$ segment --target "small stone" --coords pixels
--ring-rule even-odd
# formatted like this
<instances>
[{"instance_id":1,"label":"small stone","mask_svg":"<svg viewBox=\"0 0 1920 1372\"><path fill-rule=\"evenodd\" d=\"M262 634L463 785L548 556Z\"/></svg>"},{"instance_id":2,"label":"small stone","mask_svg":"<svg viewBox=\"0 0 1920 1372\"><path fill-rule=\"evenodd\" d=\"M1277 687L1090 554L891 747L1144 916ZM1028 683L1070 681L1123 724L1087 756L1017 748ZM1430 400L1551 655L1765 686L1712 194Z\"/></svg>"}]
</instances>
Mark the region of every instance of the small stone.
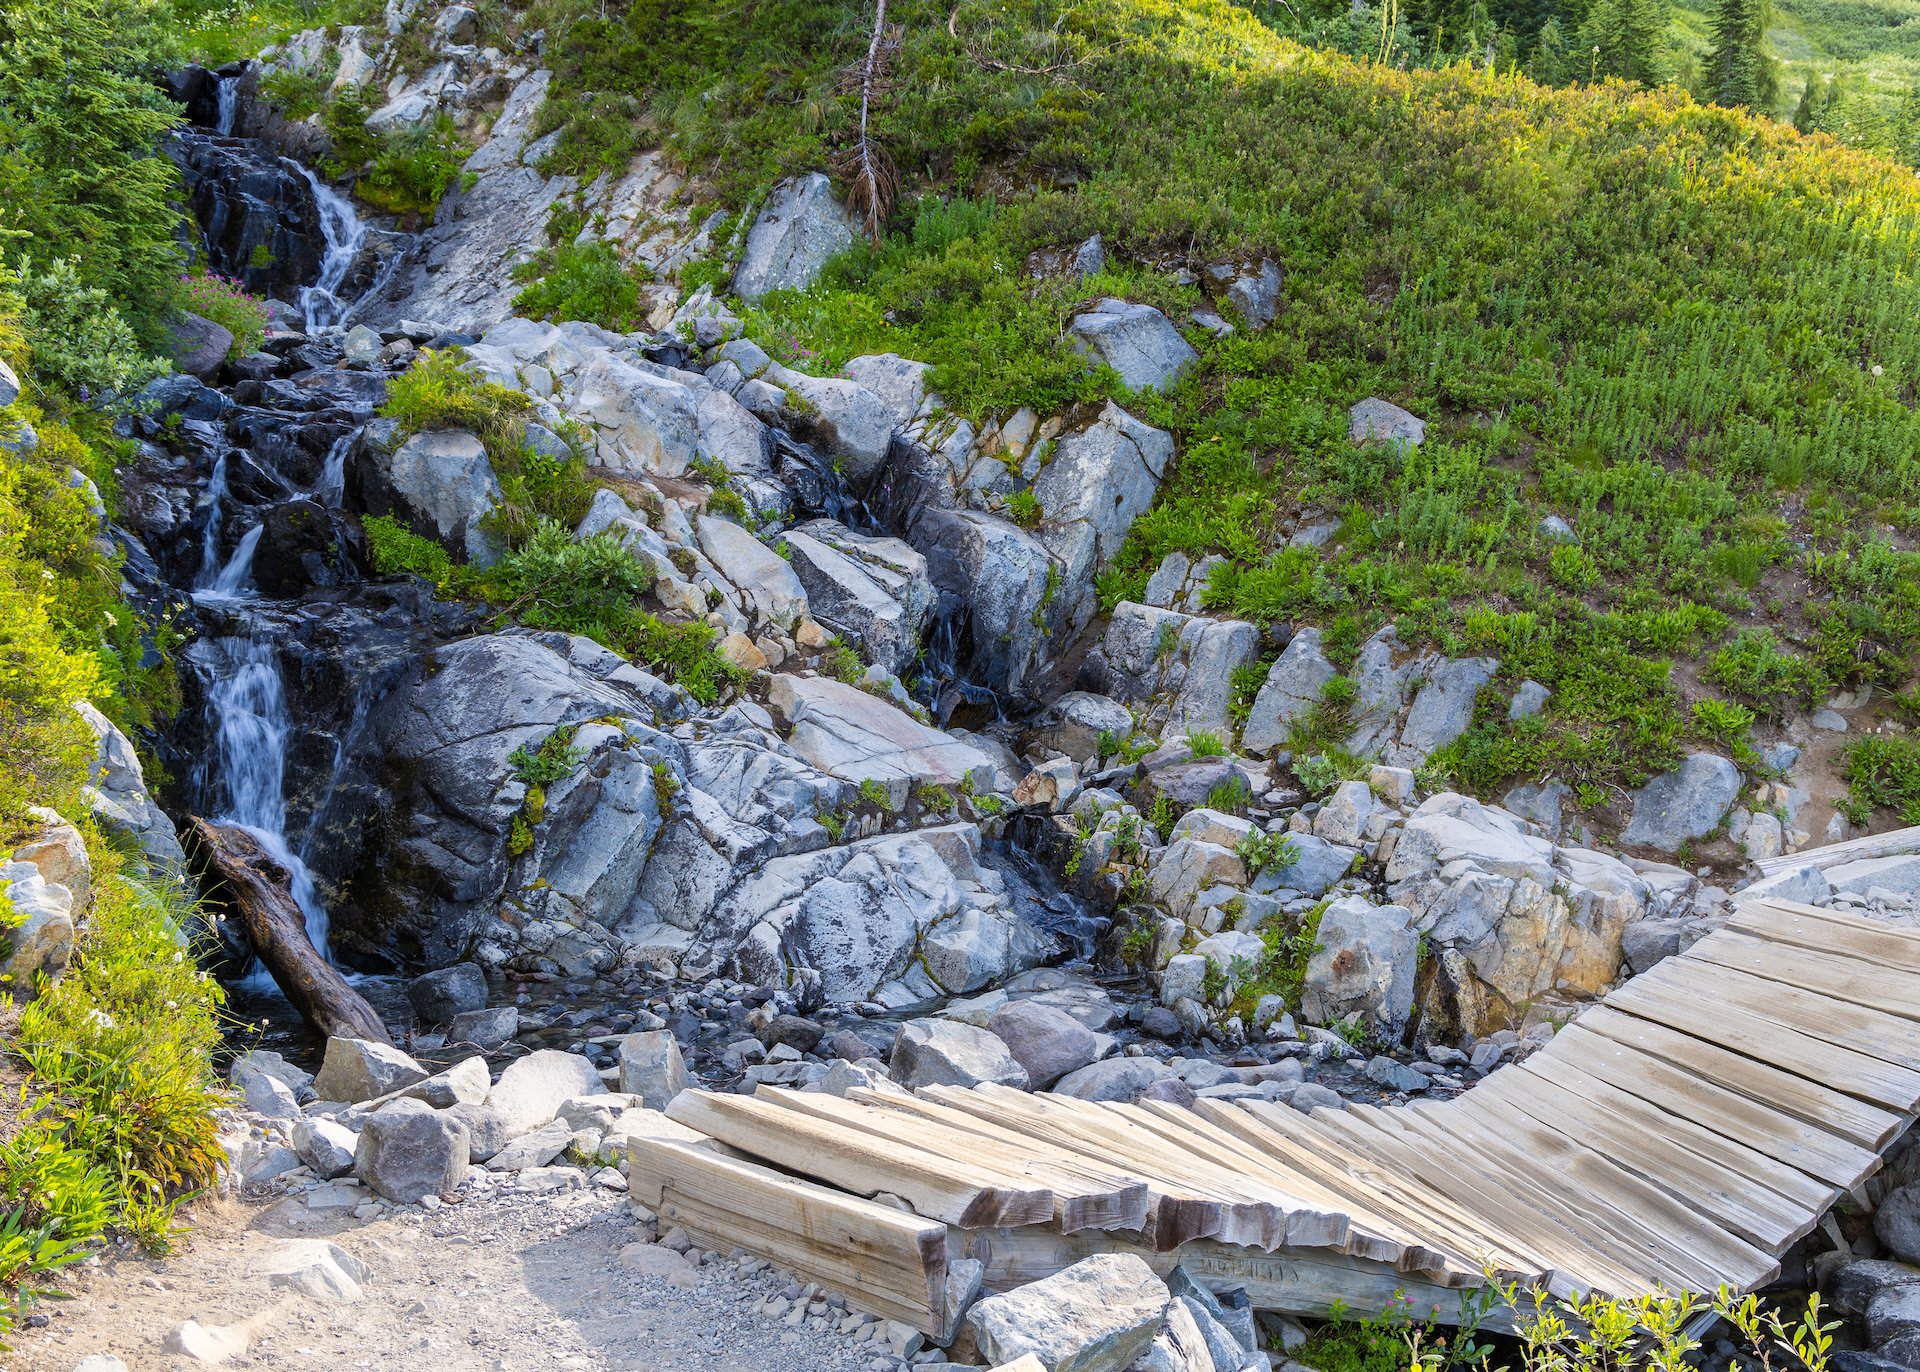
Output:
<instances>
[{"instance_id":1,"label":"small stone","mask_svg":"<svg viewBox=\"0 0 1920 1372\"><path fill-rule=\"evenodd\" d=\"M1123 1372L1150 1346L1172 1302L1171 1292L1141 1258L1131 1254L1099 1254L1076 1263L1051 1276L978 1301L964 1319L985 1362L997 1366L1031 1354L1050 1372Z\"/></svg>"},{"instance_id":2,"label":"small stone","mask_svg":"<svg viewBox=\"0 0 1920 1372\"><path fill-rule=\"evenodd\" d=\"M697 1269L682 1255L660 1244L633 1243L622 1248L619 1257L622 1266L640 1276L666 1281L669 1285L689 1290L695 1289L698 1285Z\"/></svg>"},{"instance_id":3,"label":"small stone","mask_svg":"<svg viewBox=\"0 0 1920 1372\"><path fill-rule=\"evenodd\" d=\"M422 1023L428 1026L446 1024L462 1013L485 1008L488 990L485 974L476 963L460 963L429 972L408 982L407 995Z\"/></svg>"},{"instance_id":4,"label":"small stone","mask_svg":"<svg viewBox=\"0 0 1920 1372\"><path fill-rule=\"evenodd\" d=\"M238 1329L216 1326L203 1326L190 1318L170 1332L162 1345L165 1351L182 1355L196 1362L212 1365L222 1363L246 1353L249 1342L247 1336Z\"/></svg>"},{"instance_id":5,"label":"small stone","mask_svg":"<svg viewBox=\"0 0 1920 1372\"><path fill-rule=\"evenodd\" d=\"M346 1175L353 1170L358 1136L354 1132L331 1120L319 1118L303 1118L293 1126L292 1140L296 1154L320 1179L329 1180Z\"/></svg>"},{"instance_id":6,"label":"small stone","mask_svg":"<svg viewBox=\"0 0 1920 1372\"><path fill-rule=\"evenodd\" d=\"M252 1270L267 1277L271 1286L289 1288L318 1301L333 1304L346 1304L359 1301L363 1294L360 1284L371 1274L368 1265L324 1238L288 1241L266 1257Z\"/></svg>"},{"instance_id":7,"label":"small stone","mask_svg":"<svg viewBox=\"0 0 1920 1372\"><path fill-rule=\"evenodd\" d=\"M415 1204L422 1196L453 1191L466 1179L470 1145L465 1126L419 1101L401 1098L382 1107L367 1118L356 1147L355 1176L381 1196L398 1204Z\"/></svg>"}]
</instances>

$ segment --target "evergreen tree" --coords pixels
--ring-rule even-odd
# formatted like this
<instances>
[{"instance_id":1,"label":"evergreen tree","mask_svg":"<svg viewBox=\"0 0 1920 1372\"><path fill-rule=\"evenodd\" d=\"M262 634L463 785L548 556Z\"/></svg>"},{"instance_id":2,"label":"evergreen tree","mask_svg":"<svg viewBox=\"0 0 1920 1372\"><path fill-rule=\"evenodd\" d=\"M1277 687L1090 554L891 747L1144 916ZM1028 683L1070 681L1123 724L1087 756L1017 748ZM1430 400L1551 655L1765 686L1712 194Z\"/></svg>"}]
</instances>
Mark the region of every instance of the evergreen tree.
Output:
<instances>
[{"instance_id":1,"label":"evergreen tree","mask_svg":"<svg viewBox=\"0 0 1920 1372\"><path fill-rule=\"evenodd\" d=\"M1526 74L1534 81L1548 85L1567 84L1582 74L1575 69L1575 58L1558 17L1548 19L1540 30L1533 50L1526 64Z\"/></svg>"},{"instance_id":2,"label":"evergreen tree","mask_svg":"<svg viewBox=\"0 0 1920 1372\"><path fill-rule=\"evenodd\" d=\"M152 72L171 54L153 7L133 0L0 0L0 228L25 240L8 246L10 255L25 249L42 267L58 256L75 261L79 286L101 288L154 339L172 300L180 259L176 246L178 175L159 145L179 115L153 81Z\"/></svg>"},{"instance_id":3,"label":"evergreen tree","mask_svg":"<svg viewBox=\"0 0 1920 1372\"><path fill-rule=\"evenodd\" d=\"M1579 32L1579 49L1575 54L1575 76L1612 76L1650 86L1660 85L1667 77L1665 41L1670 22L1667 0L1596 0ZM1585 64L1590 72L1577 70Z\"/></svg>"},{"instance_id":4,"label":"evergreen tree","mask_svg":"<svg viewBox=\"0 0 1920 1372\"><path fill-rule=\"evenodd\" d=\"M1717 0L1713 21L1713 45L1706 58L1703 95L1712 102L1727 107L1742 106L1769 112L1778 94L1777 66L1765 51L1764 36L1771 14L1767 0Z\"/></svg>"}]
</instances>

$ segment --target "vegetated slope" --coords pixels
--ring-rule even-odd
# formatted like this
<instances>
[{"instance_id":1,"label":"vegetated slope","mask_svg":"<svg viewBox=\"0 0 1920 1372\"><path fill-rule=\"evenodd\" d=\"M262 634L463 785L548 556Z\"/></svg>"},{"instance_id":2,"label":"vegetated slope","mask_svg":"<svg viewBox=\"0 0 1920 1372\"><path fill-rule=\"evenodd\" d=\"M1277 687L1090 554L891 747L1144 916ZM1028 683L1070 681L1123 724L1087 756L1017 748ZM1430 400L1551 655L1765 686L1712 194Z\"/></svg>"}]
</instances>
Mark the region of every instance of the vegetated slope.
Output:
<instances>
[{"instance_id":1,"label":"vegetated slope","mask_svg":"<svg viewBox=\"0 0 1920 1372\"><path fill-rule=\"evenodd\" d=\"M900 37L875 129L906 185L883 245L854 251L815 293L768 300L760 332L814 366L885 348L934 361L946 402L975 418L1119 393L1062 339L1074 303L1109 293L1152 301L1180 320L1202 296L1176 270L1265 252L1286 265L1285 308L1271 329L1215 342L1194 331L1204 364L1175 396L1126 402L1181 438L1181 460L1102 591L1131 597L1167 551L1228 554L1212 602L1250 618L1320 622L1347 651L1389 617L1408 639L1500 655L1508 683L1530 674L1557 693L1540 724L1478 728L1436 764L1470 787L1549 771L1590 788L1639 781L1695 739L1740 742L1745 711L1788 713L1849 682L1907 690L1920 637L1920 558L1906 549L1920 510L1919 332L1920 190L1909 170L1765 120L1616 86L1561 90L1468 70L1401 73L1299 48L1221 0L1129 0L936 7L907 0L889 7ZM819 2L758 5L749 24L695 5L646 4L607 21L567 0L534 10L557 74L558 161L585 173L658 136L742 205L776 173L824 165L847 140L854 110L840 71L864 50L866 7ZM1346 407L1376 393L1434 421L1426 444L1402 466L1346 442ZM1114 266L1088 282L1031 279L1025 255L1101 233ZM1912 748L1881 741L1871 765L1905 772L1862 797L1915 805ZM1309 510L1338 514L1341 533L1326 549L1285 549L1285 533ZM1551 511L1573 523L1579 545L1553 546L1537 525Z\"/></svg>"}]
</instances>

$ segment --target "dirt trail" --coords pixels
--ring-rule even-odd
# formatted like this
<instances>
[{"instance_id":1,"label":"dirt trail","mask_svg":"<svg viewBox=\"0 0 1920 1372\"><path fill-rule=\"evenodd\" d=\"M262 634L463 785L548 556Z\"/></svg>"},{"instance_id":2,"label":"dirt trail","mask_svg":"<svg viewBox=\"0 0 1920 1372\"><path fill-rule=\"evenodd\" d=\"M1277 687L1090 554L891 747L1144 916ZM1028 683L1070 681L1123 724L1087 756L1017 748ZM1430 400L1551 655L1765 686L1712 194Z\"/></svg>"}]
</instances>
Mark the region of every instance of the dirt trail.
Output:
<instances>
[{"instance_id":1,"label":"dirt trail","mask_svg":"<svg viewBox=\"0 0 1920 1372\"><path fill-rule=\"evenodd\" d=\"M431 1368L433 1372L510 1372L551 1367L577 1372L867 1372L900 1366L885 1344L838 1332L846 1313L829 1311L830 1329L795 1328L759 1308L791 1286L785 1273L747 1273L721 1256L696 1270L647 1240L652 1228L636 1220L624 1196L591 1190L563 1194L482 1196L433 1211L405 1207L363 1224L339 1213L313 1213L299 1197L266 1203L219 1202L199 1208L193 1233L166 1259L112 1259L68 1283L74 1299L42 1304L46 1327L20 1330L0 1364L20 1372L68 1372L89 1354L114 1354L135 1372L206 1366L164 1348L169 1334L187 1320L256 1330L247 1352L219 1365L230 1368L341 1369ZM332 1305L270 1284L255 1269L290 1238L328 1238L372 1268L359 1302Z\"/></svg>"}]
</instances>

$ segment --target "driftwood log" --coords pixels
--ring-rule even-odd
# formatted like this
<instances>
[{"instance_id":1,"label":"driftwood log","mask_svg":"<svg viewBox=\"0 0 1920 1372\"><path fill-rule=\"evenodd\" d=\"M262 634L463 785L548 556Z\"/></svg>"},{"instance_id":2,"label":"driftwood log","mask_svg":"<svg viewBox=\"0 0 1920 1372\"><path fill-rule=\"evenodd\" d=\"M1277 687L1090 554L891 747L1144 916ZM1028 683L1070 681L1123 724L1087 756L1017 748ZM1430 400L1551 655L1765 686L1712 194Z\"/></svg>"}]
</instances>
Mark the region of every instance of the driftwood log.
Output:
<instances>
[{"instance_id":1,"label":"driftwood log","mask_svg":"<svg viewBox=\"0 0 1920 1372\"><path fill-rule=\"evenodd\" d=\"M291 893L289 871L270 856L248 830L195 817L192 822L205 872L224 886L228 904L239 919L257 956L304 1018L326 1035L391 1043L390 1035L375 1010L314 947L306 932L304 915Z\"/></svg>"}]
</instances>

